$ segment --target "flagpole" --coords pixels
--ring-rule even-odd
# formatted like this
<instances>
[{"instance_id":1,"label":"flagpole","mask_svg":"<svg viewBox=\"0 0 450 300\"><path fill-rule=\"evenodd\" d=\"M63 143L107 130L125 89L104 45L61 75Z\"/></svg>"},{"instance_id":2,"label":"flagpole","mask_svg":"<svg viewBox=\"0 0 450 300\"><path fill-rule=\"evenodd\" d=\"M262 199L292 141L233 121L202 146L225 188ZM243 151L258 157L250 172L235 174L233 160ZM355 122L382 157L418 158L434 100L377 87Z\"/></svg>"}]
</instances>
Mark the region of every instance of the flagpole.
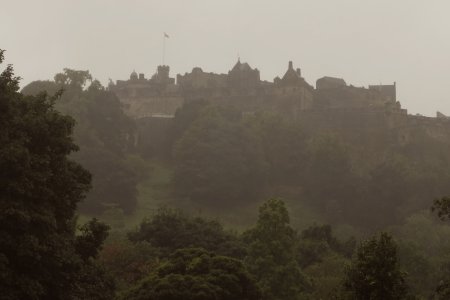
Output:
<instances>
[{"instance_id":1,"label":"flagpole","mask_svg":"<svg viewBox=\"0 0 450 300\"><path fill-rule=\"evenodd\" d=\"M166 37L164 32L163 34L163 54L162 61L162 65L165 65L165 43Z\"/></svg>"}]
</instances>

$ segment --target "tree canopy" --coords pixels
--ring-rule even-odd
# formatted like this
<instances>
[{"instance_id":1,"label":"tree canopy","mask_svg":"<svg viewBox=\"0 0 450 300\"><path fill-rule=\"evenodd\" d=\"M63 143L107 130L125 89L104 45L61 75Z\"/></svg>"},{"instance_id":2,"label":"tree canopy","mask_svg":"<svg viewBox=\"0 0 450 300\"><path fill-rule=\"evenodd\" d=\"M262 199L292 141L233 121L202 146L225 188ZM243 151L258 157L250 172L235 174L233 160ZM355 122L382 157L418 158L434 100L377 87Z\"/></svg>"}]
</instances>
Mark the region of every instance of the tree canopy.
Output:
<instances>
[{"instance_id":1,"label":"tree canopy","mask_svg":"<svg viewBox=\"0 0 450 300\"><path fill-rule=\"evenodd\" d=\"M402 299L406 299L408 291L405 281L406 274L400 270L396 245L391 236L384 232L377 236L365 241L357 248L355 257L351 265L346 272L346 277L344 283L344 289L350 293L352 299L384 299L389 300Z\"/></svg>"},{"instance_id":2,"label":"tree canopy","mask_svg":"<svg viewBox=\"0 0 450 300\"><path fill-rule=\"evenodd\" d=\"M240 113L230 108L217 106L212 106L204 110L202 116L191 125L175 146L174 158L176 165L174 172L174 186L178 195L209 206L219 208L227 208L232 207L240 201L254 199L259 192L260 187L265 178L265 166L259 141L244 124L240 123L241 117Z\"/></svg>"},{"instance_id":3,"label":"tree canopy","mask_svg":"<svg viewBox=\"0 0 450 300\"><path fill-rule=\"evenodd\" d=\"M169 259L136 287L124 294L123 299L132 300L173 300L177 299L196 300L216 299L219 300L233 300L237 299L248 300L256 300L260 299L260 292L254 280L240 261L232 258L217 255L198 248L179 249L171 255Z\"/></svg>"},{"instance_id":4,"label":"tree canopy","mask_svg":"<svg viewBox=\"0 0 450 300\"><path fill-rule=\"evenodd\" d=\"M62 95L55 104L56 109L63 113L70 115L75 121L74 133L75 143L80 146L80 151L72 155L74 159L85 167L93 175L92 189L88 194L86 199L79 208L84 212L92 214L100 213L108 208L117 207L130 214L135 208L137 194L136 185L138 180L136 172L126 161L125 155L133 146L135 129L133 120L126 116L122 109L122 105L116 95L104 89L100 82L93 80L89 71L82 71L65 68L63 72L55 75L54 81L36 81L29 84L22 89L24 94L35 95L44 92L51 94L58 90L62 90Z\"/></svg>"},{"instance_id":5,"label":"tree canopy","mask_svg":"<svg viewBox=\"0 0 450 300\"><path fill-rule=\"evenodd\" d=\"M83 298L94 291L96 287L85 285L81 279L88 269L95 274L99 269L87 260L83 260L83 256L76 247L77 241L74 219L77 205L84 197L90 186L90 174L77 163L69 159L69 154L78 149L73 140L72 135L74 120L70 117L63 115L54 108L55 98L49 97L44 93L37 96L24 96L18 92L19 78L14 76L12 65L7 67L0 75L0 155L0 287L2 299L72 299L79 296ZM96 253L102 241L101 237L99 242L90 245L86 245L82 248ZM89 235L92 228L88 226L83 231L83 236ZM98 275L97 280L109 285L104 277ZM3 60L4 51L0 50L0 64ZM108 288L102 293L108 296Z\"/></svg>"},{"instance_id":6,"label":"tree canopy","mask_svg":"<svg viewBox=\"0 0 450 300\"><path fill-rule=\"evenodd\" d=\"M156 213L153 217L143 221L140 225L138 230L128 234L131 241L136 242L147 241L153 246L160 249L164 253L172 253L178 249L191 247L198 248L202 248L223 255L238 257L242 257L244 252L243 246L236 235L231 232L227 232L219 222L214 220L209 220L200 216L196 217L190 217L178 210L162 207Z\"/></svg>"},{"instance_id":7,"label":"tree canopy","mask_svg":"<svg viewBox=\"0 0 450 300\"><path fill-rule=\"evenodd\" d=\"M262 290L263 299L299 299L303 292L307 291L310 285L306 277L301 270L297 260L296 253L297 239L296 232L290 227L289 215L283 201L276 199L269 199L260 207L258 220L256 226L244 233L244 240L248 245L248 254L244 260L250 271L255 277Z\"/></svg>"}]
</instances>

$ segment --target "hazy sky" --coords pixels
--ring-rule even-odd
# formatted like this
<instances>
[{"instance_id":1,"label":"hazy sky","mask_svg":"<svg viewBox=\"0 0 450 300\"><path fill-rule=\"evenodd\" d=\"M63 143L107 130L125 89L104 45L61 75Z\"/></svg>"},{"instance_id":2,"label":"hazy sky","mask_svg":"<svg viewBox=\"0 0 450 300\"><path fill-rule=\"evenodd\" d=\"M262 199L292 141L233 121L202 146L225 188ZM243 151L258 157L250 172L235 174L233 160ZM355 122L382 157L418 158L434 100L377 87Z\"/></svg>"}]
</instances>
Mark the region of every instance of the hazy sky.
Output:
<instances>
[{"instance_id":1,"label":"hazy sky","mask_svg":"<svg viewBox=\"0 0 450 300\"><path fill-rule=\"evenodd\" d=\"M450 115L450 0L387 0L367 1L357 0L299 1L227 0L222 1L206 0L155 1L147 0L29 0L0 0L0 48L6 49L7 62L14 64L16 73L23 78L23 84L40 79L50 79L65 67L90 70L94 76L106 85L109 77L115 80L128 78L133 69L151 76L162 59L163 31L170 35L166 45L166 63L171 66L171 74L190 72L194 66L201 66L204 71L226 73L235 63L239 53L241 60L260 70L262 79L272 81L274 77L284 74L289 60L294 60L294 67L300 67L306 80L313 85L318 78L326 75L344 78L348 84L359 86L397 82L397 95L403 106L411 113L434 115L436 110Z\"/></svg>"}]
</instances>

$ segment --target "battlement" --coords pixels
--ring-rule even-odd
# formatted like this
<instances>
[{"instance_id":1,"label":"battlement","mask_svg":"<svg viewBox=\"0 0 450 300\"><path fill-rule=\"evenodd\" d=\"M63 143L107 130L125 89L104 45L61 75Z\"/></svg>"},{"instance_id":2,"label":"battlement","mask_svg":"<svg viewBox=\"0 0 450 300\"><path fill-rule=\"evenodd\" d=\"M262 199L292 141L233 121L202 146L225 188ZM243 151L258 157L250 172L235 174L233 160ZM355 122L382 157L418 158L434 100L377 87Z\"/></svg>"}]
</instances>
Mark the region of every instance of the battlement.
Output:
<instances>
[{"instance_id":1,"label":"battlement","mask_svg":"<svg viewBox=\"0 0 450 300\"><path fill-rule=\"evenodd\" d=\"M258 69L238 60L229 72L221 74L206 72L201 67L195 67L184 75L178 74L175 79L170 76L170 67L164 65L157 68L156 72L148 80L143 73L132 72L128 80L117 80L115 84L111 82L108 88L116 94L122 103L126 113L132 118L144 120L153 120L151 124L163 122L167 124L181 106L186 102L204 99L212 103L230 104L241 110L243 114L252 114L258 111L268 111L280 114L286 118L298 119L306 129L312 131L338 131L344 135L357 136L369 134L371 138L382 138L391 134L401 142L406 142L418 132L422 132L433 138L450 142L450 117L438 112L435 118L425 117L418 115L408 115L407 110L402 108L396 96L396 84L388 85L370 85L366 87L355 87L341 78L325 76L317 80L315 88L303 78L300 68L294 68L293 62L289 60L286 72L281 76L275 77L273 81L262 81Z\"/></svg>"},{"instance_id":2,"label":"battlement","mask_svg":"<svg viewBox=\"0 0 450 300\"><path fill-rule=\"evenodd\" d=\"M386 101L391 102L396 102L396 84L395 81L393 85L369 85L369 90L373 90L378 92L384 97Z\"/></svg>"},{"instance_id":3,"label":"battlement","mask_svg":"<svg viewBox=\"0 0 450 300\"><path fill-rule=\"evenodd\" d=\"M205 72L201 67L194 67L191 72L176 75L176 80L170 76L170 67L165 65L158 66L155 73L148 80L143 73L132 72L128 80L117 80L115 84L110 82L109 89L117 95L123 104L127 114L134 118L165 116L173 117L177 109L187 101L202 99L218 103L229 103L241 109L243 113L252 113L259 110L278 112L289 118L295 118L309 113L339 112L340 115L347 113L353 116L358 113L389 114L408 116L406 111L397 100L395 82L391 85L370 85L366 88L348 85L344 79L340 78L325 76L316 81L316 89L302 77L301 68L295 68L292 61L288 62L287 69L283 76L274 78L272 82L260 80L260 70L238 60L227 73L218 74L211 72ZM438 112L437 119L448 122L448 117ZM416 116L411 116L412 120L417 120ZM431 118L428 122L434 122L435 118Z\"/></svg>"},{"instance_id":4,"label":"battlement","mask_svg":"<svg viewBox=\"0 0 450 300\"><path fill-rule=\"evenodd\" d=\"M228 83L226 74L220 74L210 73L204 72L200 67L194 67L191 73L185 73L185 75L177 74L177 83L183 91L192 91L204 89L214 90L215 89L222 89L227 87Z\"/></svg>"},{"instance_id":5,"label":"battlement","mask_svg":"<svg viewBox=\"0 0 450 300\"><path fill-rule=\"evenodd\" d=\"M298 67L295 71L291 60L288 65L288 69L282 78L276 78L273 82L261 81L259 69L251 67L248 63L238 60L227 74L218 74L204 71L198 67L193 68L190 73L178 74L176 79L170 77L170 66L158 66L157 71L150 79L146 79L143 73L132 72L129 80L119 80L109 85L109 89L115 92L124 105L127 113L134 118L139 118L143 116L162 115L174 115L177 108L181 106L185 101L202 98L212 101L233 103L233 105L240 107L245 111L254 111L258 109L280 110L291 113L312 108L314 88L305 81Z\"/></svg>"}]
</instances>

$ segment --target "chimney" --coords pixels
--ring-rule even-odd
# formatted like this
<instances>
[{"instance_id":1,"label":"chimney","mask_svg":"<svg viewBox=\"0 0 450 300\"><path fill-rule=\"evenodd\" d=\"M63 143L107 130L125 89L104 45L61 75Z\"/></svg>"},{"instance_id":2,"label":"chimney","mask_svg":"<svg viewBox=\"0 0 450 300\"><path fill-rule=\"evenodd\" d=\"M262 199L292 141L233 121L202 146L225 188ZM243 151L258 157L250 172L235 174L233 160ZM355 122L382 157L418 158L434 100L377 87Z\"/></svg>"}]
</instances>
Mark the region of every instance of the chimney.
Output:
<instances>
[{"instance_id":1,"label":"chimney","mask_svg":"<svg viewBox=\"0 0 450 300\"><path fill-rule=\"evenodd\" d=\"M289 61L289 66L288 67L289 69L293 69L293 65L292 61Z\"/></svg>"},{"instance_id":2,"label":"chimney","mask_svg":"<svg viewBox=\"0 0 450 300\"><path fill-rule=\"evenodd\" d=\"M301 72L300 68L298 68L297 67L296 72L299 77L301 77Z\"/></svg>"}]
</instances>

